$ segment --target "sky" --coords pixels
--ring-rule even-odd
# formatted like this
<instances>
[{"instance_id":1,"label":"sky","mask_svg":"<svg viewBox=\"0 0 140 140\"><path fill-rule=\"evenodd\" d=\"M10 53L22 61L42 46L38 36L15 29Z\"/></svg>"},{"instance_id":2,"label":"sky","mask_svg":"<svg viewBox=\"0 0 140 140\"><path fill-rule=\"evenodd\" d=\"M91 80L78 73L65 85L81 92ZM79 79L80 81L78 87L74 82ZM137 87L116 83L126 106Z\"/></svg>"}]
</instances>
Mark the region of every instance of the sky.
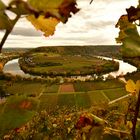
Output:
<instances>
[{"instance_id":1,"label":"sky","mask_svg":"<svg viewBox=\"0 0 140 140\"><path fill-rule=\"evenodd\" d=\"M91 5L89 4L90 0L78 0L78 7L82 10L75 15L73 15L73 17L69 19L69 21L65 24L60 23L57 27L54 35L48 38L44 37L42 32L38 31L32 26L30 22L23 18L19 20L11 34L8 38L4 46L4 48L11 47L25 48L32 47L32 48L42 46L47 46L68 45L114 45L116 44L115 39L118 35L119 30L115 28L115 25L122 14L126 14L126 10L124 9L128 8L133 5L133 6L137 6L138 0L93 0L93 2ZM2 37L4 32L0 32L0 40ZM4 0L2 1L6 3L9 0Z\"/></svg>"}]
</instances>

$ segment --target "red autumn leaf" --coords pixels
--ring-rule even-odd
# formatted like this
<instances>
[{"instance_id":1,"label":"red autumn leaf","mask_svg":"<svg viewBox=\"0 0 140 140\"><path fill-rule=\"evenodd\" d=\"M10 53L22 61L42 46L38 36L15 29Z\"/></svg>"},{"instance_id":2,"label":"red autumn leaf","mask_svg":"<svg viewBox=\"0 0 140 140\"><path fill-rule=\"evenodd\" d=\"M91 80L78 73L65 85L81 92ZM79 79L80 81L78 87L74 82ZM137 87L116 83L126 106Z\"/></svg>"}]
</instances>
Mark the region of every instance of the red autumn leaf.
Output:
<instances>
[{"instance_id":1,"label":"red autumn leaf","mask_svg":"<svg viewBox=\"0 0 140 140\"><path fill-rule=\"evenodd\" d=\"M84 116L80 116L79 120L78 121L75 126L76 129L82 129L80 128L84 127L88 125L92 125L93 121L89 118Z\"/></svg>"},{"instance_id":2,"label":"red autumn leaf","mask_svg":"<svg viewBox=\"0 0 140 140\"><path fill-rule=\"evenodd\" d=\"M20 128L15 128L14 131L18 133L20 132Z\"/></svg>"}]
</instances>

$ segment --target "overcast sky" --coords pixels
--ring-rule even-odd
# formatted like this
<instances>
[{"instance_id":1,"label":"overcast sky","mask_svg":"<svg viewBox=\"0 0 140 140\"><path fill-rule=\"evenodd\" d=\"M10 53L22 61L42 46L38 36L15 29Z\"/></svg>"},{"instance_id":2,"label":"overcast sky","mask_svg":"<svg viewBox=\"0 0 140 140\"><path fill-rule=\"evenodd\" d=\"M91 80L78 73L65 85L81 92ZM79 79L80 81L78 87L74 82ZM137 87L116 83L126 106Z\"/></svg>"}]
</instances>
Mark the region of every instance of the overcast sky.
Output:
<instances>
[{"instance_id":1,"label":"overcast sky","mask_svg":"<svg viewBox=\"0 0 140 140\"><path fill-rule=\"evenodd\" d=\"M47 38L46 38L31 25L26 19L21 19L16 25L13 31L6 42L4 46L5 47L34 47L56 45L95 45L116 44L115 39L118 35L118 29L115 29L115 25L122 14L126 14L126 13L125 9L130 7L132 5L136 6L138 1L139 0L93 0L93 4L89 5L90 0L78 0L78 7L82 8L81 9L80 12L73 16L65 25L61 23L57 26L54 36ZM0 39L2 38L3 34L4 33L0 32ZM5 2L8 0L2 0Z\"/></svg>"}]
</instances>

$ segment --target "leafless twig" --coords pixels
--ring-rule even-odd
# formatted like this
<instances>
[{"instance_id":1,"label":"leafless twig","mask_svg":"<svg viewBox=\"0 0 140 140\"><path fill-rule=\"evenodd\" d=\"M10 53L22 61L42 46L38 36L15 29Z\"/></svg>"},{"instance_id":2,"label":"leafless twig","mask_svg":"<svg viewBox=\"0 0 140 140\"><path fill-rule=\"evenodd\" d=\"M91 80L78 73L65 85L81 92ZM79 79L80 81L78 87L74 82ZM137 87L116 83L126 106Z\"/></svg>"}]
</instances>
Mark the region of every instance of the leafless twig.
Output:
<instances>
[{"instance_id":1,"label":"leafless twig","mask_svg":"<svg viewBox=\"0 0 140 140\"><path fill-rule=\"evenodd\" d=\"M93 1L94 0L91 0L90 3L90 5Z\"/></svg>"}]
</instances>

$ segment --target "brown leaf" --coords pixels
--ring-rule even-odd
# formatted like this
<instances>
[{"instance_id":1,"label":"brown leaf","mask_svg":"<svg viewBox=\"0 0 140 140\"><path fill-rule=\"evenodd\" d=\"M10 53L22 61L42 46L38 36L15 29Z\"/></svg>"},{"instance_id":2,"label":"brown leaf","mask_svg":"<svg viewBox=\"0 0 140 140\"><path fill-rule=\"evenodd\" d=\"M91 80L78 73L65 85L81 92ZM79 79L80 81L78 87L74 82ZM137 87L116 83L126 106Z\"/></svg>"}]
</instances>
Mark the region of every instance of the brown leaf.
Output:
<instances>
[{"instance_id":1,"label":"brown leaf","mask_svg":"<svg viewBox=\"0 0 140 140\"><path fill-rule=\"evenodd\" d=\"M71 12L74 14L78 12L80 10L75 6L77 5L75 0L64 0L60 6L59 8L59 12L62 17L66 18L66 19L65 23L67 21L70 16L71 18Z\"/></svg>"},{"instance_id":2,"label":"brown leaf","mask_svg":"<svg viewBox=\"0 0 140 140\"><path fill-rule=\"evenodd\" d=\"M126 10L128 14L128 18L129 22L133 22L139 19L140 19L140 14L139 14L140 12L140 8L136 8L132 6L130 8L126 9Z\"/></svg>"}]
</instances>

